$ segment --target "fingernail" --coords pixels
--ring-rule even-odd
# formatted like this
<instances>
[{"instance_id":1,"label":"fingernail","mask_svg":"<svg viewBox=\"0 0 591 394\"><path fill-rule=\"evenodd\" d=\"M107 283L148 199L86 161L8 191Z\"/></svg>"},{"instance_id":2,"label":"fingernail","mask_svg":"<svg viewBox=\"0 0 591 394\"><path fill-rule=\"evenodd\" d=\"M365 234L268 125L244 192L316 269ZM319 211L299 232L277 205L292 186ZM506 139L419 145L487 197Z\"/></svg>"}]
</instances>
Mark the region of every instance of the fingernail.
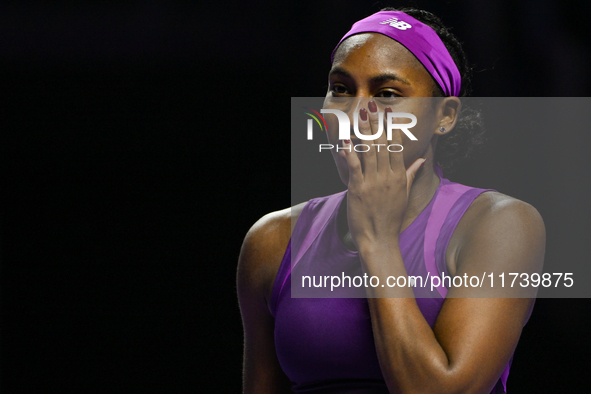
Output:
<instances>
[{"instance_id":1,"label":"fingernail","mask_svg":"<svg viewBox=\"0 0 591 394\"><path fill-rule=\"evenodd\" d=\"M373 101L369 101L368 106L370 112L375 113L377 112L377 107L376 103L372 100Z\"/></svg>"},{"instance_id":2,"label":"fingernail","mask_svg":"<svg viewBox=\"0 0 591 394\"><path fill-rule=\"evenodd\" d=\"M391 112L393 112L391 108L390 107L386 107L385 111L386 113Z\"/></svg>"},{"instance_id":3,"label":"fingernail","mask_svg":"<svg viewBox=\"0 0 591 394\"><path fill-rule=\"evenodd\" d=\"M419 167L419 169L423 167L423 166L427 160L427 158L425 158L423 162Z\"/></svg>"},{"instance_id":4,"label":"fingernail","mask_svg":"<svg viewBox=\"0 0 591 394\"><path fill-rule=\"evenodd\" d=\"M360 112L360 116L363 122L368 120L367 110L366 112L365 108L361 108L359 112Z\"/></svg>"}]
</instances>

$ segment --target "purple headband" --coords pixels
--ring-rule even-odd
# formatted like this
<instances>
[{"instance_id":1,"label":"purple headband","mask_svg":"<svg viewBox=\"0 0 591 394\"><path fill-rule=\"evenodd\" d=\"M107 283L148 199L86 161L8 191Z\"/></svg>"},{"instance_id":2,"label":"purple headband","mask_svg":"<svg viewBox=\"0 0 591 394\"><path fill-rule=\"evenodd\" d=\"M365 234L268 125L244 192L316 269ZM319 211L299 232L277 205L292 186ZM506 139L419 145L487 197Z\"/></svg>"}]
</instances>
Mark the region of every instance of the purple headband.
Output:
<instances>
[{"instance_id":1,"label":"purple headband","mask_svg":"<svg viewBox=\"0 0 591 394\"><path fill-rule=\"evenodd\" d=\"M419 60L440 86L446 96L459 96L461 85L461 77L458 69L450 54L440 38L432 28L425 24L400 11L381 11L355 23L350 30L339 42L331 54L331 63L333 62L334 54L341 43L347 38L356 34L373 32L385 35L397 41L409 50Z\"/></svg>"}]
</instances>

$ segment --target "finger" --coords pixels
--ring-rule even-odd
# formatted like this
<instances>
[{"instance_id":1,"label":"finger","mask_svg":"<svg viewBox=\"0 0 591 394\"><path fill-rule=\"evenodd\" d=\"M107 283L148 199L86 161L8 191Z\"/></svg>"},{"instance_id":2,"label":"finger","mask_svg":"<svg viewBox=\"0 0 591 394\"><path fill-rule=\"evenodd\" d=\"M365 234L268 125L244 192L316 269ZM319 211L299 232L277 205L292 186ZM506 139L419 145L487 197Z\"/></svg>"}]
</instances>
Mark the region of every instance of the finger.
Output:
<instances>
[{"instance_id":1,"label":"finger","mask_svg":"<svg viewBox=\"0 0 591 394\"><path fill-rule=\"evenodd\" d=\"M362 163L362 168L364 177L371 174L375 174L376 170L376 161L375 154L371 148L372 140L361 140L361 144L367 145L359 148L360 154L359 156ZM372 134L372 128L369 117L368 112L365 108L361 108L358 115L359 119L358 126L359 124L359 130L362 135L368 135ZM367 147L371 147L368 151Z\"/></svg>"},{"instance_id":2,"label":"finger","mask_svg":"<svg viewBox=\"0 0 591 394\"><path fill-rule=\"evenodd\" d=\"M384 130L385 130L384 117L382 114L380 123L380 115L375 101L372 100L368 103L369 117L373 136L378 135L377 139L370 141L372 145L376 161L376 170L379 172L390 171L390 164L388 152L386 147L387 141Z\"/></svg>"},{"instance_id":3,"label":"finger","mask_svg":"<svg viewBox=\"0 0 591 394\"><path fill-rule=\"evenodd\" d=\"M417 172L424 164L427 160L427 158L419 158L413 162L406 171L407 181L407 195L409 194Z\"/></svg>"},{"instance_id":4,"label":"finger","mask_svg":"<svg viewBox=\"0 0 591 394\"><path fill-rule=\"evenodd\" d=\"M392 132L392 138L388 141L389 147L389 154L390 166L393 171L398 171L401 167L404 168L404 158L402 142L402 132L398 129L393 129ZM392 108L387 107L385 111L385 116L387 120L388 113L392 112ZM396 123L396 118L395 118L392 123Z\"/></svg>"},{"instance_id":5,"label":"finger","mask_svg":"<svg viewBox=\"0 0 591 394\"><path fill-rule=\"evenodd\" d=\"M347 161L349 174L348 187L349 189L353 186L360 184L363 180L363 174L361 162L357 153L353 148L353 143L349 140L344 140L343 143L344 150L342 151Z\"/></svg>"}]
</instances>

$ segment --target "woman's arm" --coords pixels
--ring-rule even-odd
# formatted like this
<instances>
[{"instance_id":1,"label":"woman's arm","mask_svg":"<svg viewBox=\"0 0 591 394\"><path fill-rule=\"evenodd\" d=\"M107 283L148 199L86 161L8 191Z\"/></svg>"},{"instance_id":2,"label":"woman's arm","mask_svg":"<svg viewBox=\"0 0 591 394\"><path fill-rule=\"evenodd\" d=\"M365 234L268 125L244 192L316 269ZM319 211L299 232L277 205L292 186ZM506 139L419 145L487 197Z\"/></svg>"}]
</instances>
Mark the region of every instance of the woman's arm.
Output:
<instances>
[{"instance_id":1,"label":"woman's arm","mask_svg":"<svg viewBox=\"0 0 591 394\"><path fill-rule=\"evenodd\" d=\"M452 288L449 291L433 330L427 323L413 298L369 298L376 347L383 374L391 391L405 393L417 392L460 393L490 393L503 371L516 347L523 326L533 307L533 298L468 298L479 293L471 288ZM484 196L466 213L470 222L468 234L458 252L456 276L482 276L483 272L498 274L502 272L540 272L543 260L545 235L542 221L535 208L514 199ZM382 274L379 266L390 260L399 273L405 269L397 246L377 248L362 257L369 275Z\"/></svg>"},{"instance_id":2,"label":"woman's arm","mask_svg":"<svg viewBox=\"0 0 591 394\"><path fill-rule=\"evenodd\" d=\"M412 288L369 288L369 305L376 348L383 375L390 391L400 393L490 393L515 349L523 326L531 311L533 300L529 298L501 298L507 295L498 283L485 294L493 298L477 298L483 289L461 288L450 288L433 329L428 324L417 305ZM349 169L349 181L347 197L347 213L349 229L359 252L363 268L368 276L378 276L382 284L389 275L398 277L407 275L398 243L410 189L416 173L424 161L419 158L406 169L402 154L374 151L358 154L344 150ZM541 217L534 208L520 201L495 193L484 193L475 200L458 225L459 243L456 237L455 259L456 275L480 276L484 273L540 272L543 263L545 232ZM369 116L371 125L363 124L359 127L375 131L378 119ZM402 143L400 132L394 133L392 143ZM377 143L386 143L383 136Z\"/></svg>"},{"instance_id":3,"label":"woman's arm","mask_svg":"<svg viewBox=\"0 0 591 394\"><path fill-rule=\"evenodd\" d=\"M290 238L291 218L291 209L270 213L261 219L249 230L243 243L239 259L237 273L237 286L239 302L244 328L243 389L245 393L290 393L290 382L281 369L276 354L274 340L274 319L268 308L268 302L276 275Z\"/></svg>"}]
</instances>

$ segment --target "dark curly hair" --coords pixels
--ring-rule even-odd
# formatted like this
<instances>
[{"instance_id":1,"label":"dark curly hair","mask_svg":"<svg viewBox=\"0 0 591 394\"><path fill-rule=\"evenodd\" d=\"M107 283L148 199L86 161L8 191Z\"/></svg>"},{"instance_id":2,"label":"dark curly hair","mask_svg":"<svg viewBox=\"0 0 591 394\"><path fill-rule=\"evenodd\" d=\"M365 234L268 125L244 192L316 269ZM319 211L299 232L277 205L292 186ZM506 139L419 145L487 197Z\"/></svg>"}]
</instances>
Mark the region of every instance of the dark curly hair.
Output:
<instances>
[{"instance_id":1,"label":"dark curly hair","mask_svg":"<svg viewBox=\"0 0 591 394\"><path fill-rule=\"evenodd\" d=\"M450 170L460 161L470 156L476 148L484 142L484 132L483 121L481 113L475 109L466 107L464 102L454 132L440 137L436 151L436 161L440 163L441 167L446 170ZM401 11L429 26L438 34L458 68L461 76L461 86L460 97L467 97L471 92L472 68L459 41L441 21L438 17L427 11L414 8L401 8L385 7L380 11ZM444 93L438 83L433 80L434 90L433 97L443 97Z\"/></svg>"}]
</instances>

